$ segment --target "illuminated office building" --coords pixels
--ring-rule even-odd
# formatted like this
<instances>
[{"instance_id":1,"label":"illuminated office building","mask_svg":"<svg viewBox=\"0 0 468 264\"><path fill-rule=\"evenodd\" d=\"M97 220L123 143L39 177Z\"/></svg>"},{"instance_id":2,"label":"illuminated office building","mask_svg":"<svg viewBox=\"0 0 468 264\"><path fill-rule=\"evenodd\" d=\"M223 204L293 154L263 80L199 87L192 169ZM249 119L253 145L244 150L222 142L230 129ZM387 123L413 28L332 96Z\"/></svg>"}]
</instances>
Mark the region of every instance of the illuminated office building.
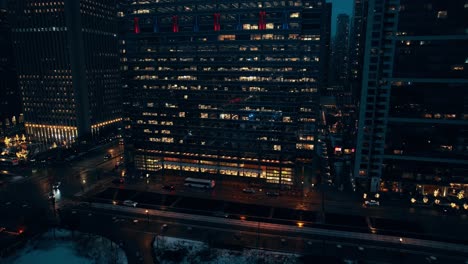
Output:
<instances>
[{"instance_id":1,"label":"illuminated office building","mask_svg":"<svg viewBox=\"0 0 468 264\"><path fill-rule=\"evenodd\" d=\"M125 125L129 133L126 146L132 153L136 169L151 173L163 168L187 175L191 172L208 177L226 176L259 178L271 183L292 184L301 182L305 166L311 162L315 139L315 124L317 116L317 90L320 84L321 70L325 65L321 59L324 45L322 37L325 1L319 0L307 1L176 1L172 0L150 1L129 1L121 6L122 30L121 48L124 72L128 83L128 95L126 104L129 108Z\"/></svg>"},{"instance_id":2,"label":"illuminated office building","mask_svg":"<svg viewBox=\"0 0 468 264\"><path fill-rule=\"evenodd\" d=\"M12 53L11 28L8 19L7 11L5 3L0 1L0 131L5 128L7 123L12 123L13 117L18 120L21 110L21 104L19 96L18 86L16 76L13 54Z\"/></svg>"},{"instance_id":3,"label":"illuminated office building","mask_svg":"<svg viewBox=\"0 0 468 264\"><path fill-rule=\"evenodd\" d=\"M453 192L456 188L468 191L468 51L468 40L466 18L468 14L468 3L464 0L438 1L395 0L383 1L368 1L366 44L364 59L361 105L355 168L355 176L371 191L393 191L397 192L418 190L423 193L439 193L445 195Z\"/></svg>"},{"instance_id":4,"label":"illuminated office building","mask_svg":"<svg viewBox=\"0 0 468 264\"><path fill-rule=\"evenodd\" d=\"M115 0L68 0L64 1L40 0L36 1L16 0L10 2L14 50L17 64L19 83L24 111L25 126L27 133L35 139L50 144L67 144L79 138L86 138L97 135L111 125L116 124L121 120L121 94L117 35L118 31Z\"/></svg>"}]
</instances>

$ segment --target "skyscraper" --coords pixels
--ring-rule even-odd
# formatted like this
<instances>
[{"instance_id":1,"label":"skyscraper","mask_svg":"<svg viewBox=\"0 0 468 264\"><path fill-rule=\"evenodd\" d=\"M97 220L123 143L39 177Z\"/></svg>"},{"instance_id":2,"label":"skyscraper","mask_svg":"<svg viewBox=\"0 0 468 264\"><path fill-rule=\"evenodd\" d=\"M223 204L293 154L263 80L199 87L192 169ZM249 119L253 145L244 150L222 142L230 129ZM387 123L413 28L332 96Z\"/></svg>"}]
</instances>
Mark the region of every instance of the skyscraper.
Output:
<instances>
[{"instance_id":1,"label":"skyscraper","mask_svg":"<svg viewBox=\"0 0 468 264\"><path fill-rule=\"evenodd\" d=\"M352 24L351 23L350 32L349 72L349 79L353 96L357 99L361 98L360 97L362 81L362 73L364 53L364 47L366 36L367 15L368 7L367 9L368 0L354 0Z\"/></svg>"},{"instance_id":2,"label":"skyscraper","mask_svg":"<svg viewBox=\"0 0 468 264\"><path fill-rule=\"evenodd\" d=\"M340 14L337 18L337 27L335 36L333 41L332 48L332 52L331 77L331 84L343 86L347 84L349 72L348 73L349 53L349 16L346 14Z\"/></svg>"},{"instance_id":3,"label":"skyscraper","mask_svg":"<svg viewBox=\"0 0 468 264\"><path fill-rule=\"evenodd\" d=\"M427 1L404 0L381 1L371 0L369 6L363 76L357 152L355 168L355 177L359 178L372 193L381 190L398 192L405 191L440 194L444 195L462 190L467 191L468 173L468 66L468 37L466 30L466 18L468 14L468 6L465 0L441 1Z\"/></svg>"},{"instance_id":4,"label":"skyscraper","mask_svg":"<svg viewBox=\"0 0 468 264\"><path fill-rule=\"evenodd\" d=\"M326 3L324 8L324 12L322 24L323 31L322 38L322 44L324 47L322 48L323 52L322 59L323 67L321 71L322 80L319 81L323 89L324 88L329 85L330 74L329 71L331 61L331 30L332 22L331 24L332 14L332 3Z\"/></svg>"},{"instance_id":5,"label":"skyscraper","mask_svg":"<svg viewBox=\"0 0 468 264\"><path fill-rule=\"evenodd\" d=\"M8 14L6 4L5 2L0 1L0 124L0 131L7 122L4 120L8 119L8 123L12 123L13 115L17 120L21 112L21 104L19 96L19 92L15 69L14 59L12 50L11 29L8 19Z\"/></svg>"},{"instance_id":6,"label":"skyscraper","mask_svg":"<svg viewBox=\"0 0 468 264\"><path fill-rule=\"evenodd\" d=\"M281 2L275 1L253 2L228 1L199 1L186 2L170 1L159 2L147 1L130 1L122 9L124 36L121 41L125 72L128 80L130 115L126 127L130 134L126 146L132 153L136 169L152 173L163 168L188 175L192 173L199 175L246 177L256 178L270 183L291 184L296 183L301 184L301 178L312 160L315 138L315 124L317 116L317 90L319 86L321 64L324 5L323 0Z\"/></svg>"},{"instance_id":7,"label":"skyscraper","mask_svg":"<svg viewBox=\"0 0 468 264\"><path fill-rule=\"evenodd\" d=\"M35 1L20 0L11 2L14 47L18 70L19 83L24 110L26 132L37 140L48 143L67 144L79 138L86 138L98 134L111 125L116 124L121 120L121 88L119 70L116 11L115 0L71 0L59 1L43 0Z\"/></svg>"}]
</instances>

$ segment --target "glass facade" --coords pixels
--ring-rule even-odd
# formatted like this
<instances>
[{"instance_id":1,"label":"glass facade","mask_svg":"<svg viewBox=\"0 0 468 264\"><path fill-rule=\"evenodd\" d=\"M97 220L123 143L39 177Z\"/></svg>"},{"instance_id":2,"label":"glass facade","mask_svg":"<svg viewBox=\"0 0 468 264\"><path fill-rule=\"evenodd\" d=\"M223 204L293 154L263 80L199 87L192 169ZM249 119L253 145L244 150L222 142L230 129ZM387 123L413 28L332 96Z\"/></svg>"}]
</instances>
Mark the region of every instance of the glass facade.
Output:
<instances>
[{"instance_id":1,"label":"glass facade","mask_svg":"<svg viewBox=\"0 0 468 264\"><path fill-rule=\"evenodd\" d=\"M98 130L91 127L102 127L102 125L121 118L121 89L119 68L116 13L114 1L92 1L88 0L74 1L33 1L17 0L10 3L14 47L18 68L18 77L23 105L26 131L34 139L50 144L68 144L80 136L86 136Z\"/></svg>"},{"instance_id":2,"label":"glass facade","mask_svg":"<svg viewBox=\"0 0 468 264\"><path fill-rule=\"evenodd\" d=\"M204 1L135 1L121 7L123 39L121 39L122 67L128 81L125 125L128 132L127 145L132 153L136 168L143 171L156 171L163 169L218 175L224 175L260 178L271 183L292 184L300 182L300 167L311 162L314 147L317 98L321 68L321 38L324 1L265 1L261 2L227 1L208 3Z\"/></svg>"},{"instance_id":3,"label":"glass facade","mask_svg":"<svg viewBox=\"0 0 468 264\"><path fill-rule=\"evenodd\" d=\"M395 0L384 3L380 1L369 1L369 6L374 12L369 14L367 29L367 43L364 68L363 93L361 100L360 118L355 175L372 191L387 190L402 192L412 192L421 187L424 195L428 189L445 189L460 185L462 190L468 181L468 95L467 52L466 22L464 18L468 15L468 6L464 0L444 1ZM424 21L424 23L414 23L414 21Z\"/></svg>"},{"instance_id":4,"label":"glass facade","mask_svg":"<svg viewBox=\"0 0 468 264\"><path fill-rule=\"evenodd\" d=\"M11 125L13 115L18 121L21 110L21 103L19 95L18 82L16 74L16 69L14 61L11 34L11 29L7 11L0 2L0 134L6 126L6 119L8 119Z\"/></svg>"}]
</instances>

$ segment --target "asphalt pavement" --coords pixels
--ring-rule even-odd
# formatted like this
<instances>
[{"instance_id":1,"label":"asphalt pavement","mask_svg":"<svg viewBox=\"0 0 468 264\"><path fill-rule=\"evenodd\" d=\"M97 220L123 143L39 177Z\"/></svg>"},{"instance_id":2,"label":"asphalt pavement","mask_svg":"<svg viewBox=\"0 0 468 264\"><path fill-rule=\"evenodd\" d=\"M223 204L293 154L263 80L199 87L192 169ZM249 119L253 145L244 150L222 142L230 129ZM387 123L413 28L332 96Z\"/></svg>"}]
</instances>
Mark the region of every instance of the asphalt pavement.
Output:
<instances>
[{"instance_id":1,"label":"asphalt pavement","mask_svg":"<svg viewBox=\"0 0 468 264\"><path fill-rule=\"evenodd\" d=\"M123 247L132 263L138 263L136 256L138 250L144 257L144 263L152 263L152 248L151 244L154 236L170 236L203 241L214 247L235 248L254 248L258 247L267 250L300 254L338 256L343 259L360 260L366 260L362 263L428 263L427 258L434 257L441 263L464 263L468 258L467 254L448 254L443 250L431 250L404 244L390 246L385 243L371 242L347 238L335 238L298 232L292 232L288 230L266 228L262 223L258 227L256 223L245 226L233 225L194 220L189 216L181 218L166 217L152 212L148 215L142 212L136 214L125 208L116 205L114 210L107 210L100 208L71 207L67 210L72 211L80 223L77 230L96 233L109 237L118 243L122 242ZM163 224L169 225L167 229L161 229Z\"/></svg>"},{"instance_id":2,"label":"asphalt pavement","mask_svg":"<svg viewBox=\"0 0 468 264\"><path fill-rule=\"evenodd\" d=\"M289 232L278 234L266 232L258 232L254 227L236 228L229 226L215 226L198 222L187 222L183 219L150 217L150 221L143 216L137 214L123 215L119 212L87 208L74 209L75 201L91 197L114 185L109 182L121 172L113 170L116 160L122 151L122 146L115 145L95 150L87 155L68 163L52 167L41 167L17 171L25 178L15 183L8 183L0 189L0 214L7 217L0 217L0 226L5 226L14 231L45 219L42 225L46 225L55 218L53 207L47 196L52 191L51 184L60 180L59 192L54 192L56 202L55 206L75 210L80 220L79 229L103 235L122 245L128 255L130 263L137 263L136 251L140 251L144 257L144 263L152 263L151 242L155 235L160 233L160 226L164 223L170 223L167 235L207 241L213 240L215 245L223 246L256 247L282 251L319 254L327 252L331 255L337 252L347 258L362 259L379 259L384 262L395 263L394 255L401 256L397 260L403 259L417 263L423 263L427 257L437 254L437 259L447 259L447 263L462 263L462 256L452 256L442 252L428 252L424 250L366 243L363 250L359 249L360 242L345 240L329 240L316 235L308 236L297 236ZM134 191L136 196L147 192L168 193L162 189L162 184L174 184L176 188L175 194L182 196L239 202L251 205L273 206L283 208L290 208L320 212L325 210L326 214L337 214L350 219L350 215L359 215L400 220L410 219L421 224L424 230L435 229L434 233L449 234L464 237L468 229L464 216L443 216L426 209L392 206L384 206L377 208L363 208L358 198L348 194L333 190L326 190L324 197L319 189L312 190L304 195L300 192L284 192L281 197L269 197L265 195L266 189L252 194L246 194L241 191L247 186L227 179L219 182L213 193L182 188L184 177L166 177L164 182L157 178L142 179L133 184L127 184L117 187L125 191ZM183 205L186 201L181 198L166 203ZM116 159L104 160L104 155L111 152ZM29 213L28 207L36 209L33 213ZM127 220L115 222L117 218ZM279 214L287 216L287 211ZM326 197L323 204L321 198ZM139 223L133 223L136 218ZM151 199L151 194L146 198Z\"/></svg>"}]
</instances>

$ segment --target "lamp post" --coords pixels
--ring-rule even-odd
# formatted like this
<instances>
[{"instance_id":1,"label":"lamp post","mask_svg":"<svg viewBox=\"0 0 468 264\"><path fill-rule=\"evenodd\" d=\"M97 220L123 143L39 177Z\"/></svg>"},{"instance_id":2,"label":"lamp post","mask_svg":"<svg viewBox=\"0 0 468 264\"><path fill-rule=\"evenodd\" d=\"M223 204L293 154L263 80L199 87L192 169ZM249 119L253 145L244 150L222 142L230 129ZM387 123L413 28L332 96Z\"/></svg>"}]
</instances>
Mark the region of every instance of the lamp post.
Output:
<instances>
[{"instance_id":1,"label":"lamp post","mask_svg":"<svg viewBox=\"0 0 468 264\"><path fill-rule=\"evenodd\" d=\"M149 212L146 208L145 212L147 217L147 224L149 227Z\"/></svg>"}]
</instances>

